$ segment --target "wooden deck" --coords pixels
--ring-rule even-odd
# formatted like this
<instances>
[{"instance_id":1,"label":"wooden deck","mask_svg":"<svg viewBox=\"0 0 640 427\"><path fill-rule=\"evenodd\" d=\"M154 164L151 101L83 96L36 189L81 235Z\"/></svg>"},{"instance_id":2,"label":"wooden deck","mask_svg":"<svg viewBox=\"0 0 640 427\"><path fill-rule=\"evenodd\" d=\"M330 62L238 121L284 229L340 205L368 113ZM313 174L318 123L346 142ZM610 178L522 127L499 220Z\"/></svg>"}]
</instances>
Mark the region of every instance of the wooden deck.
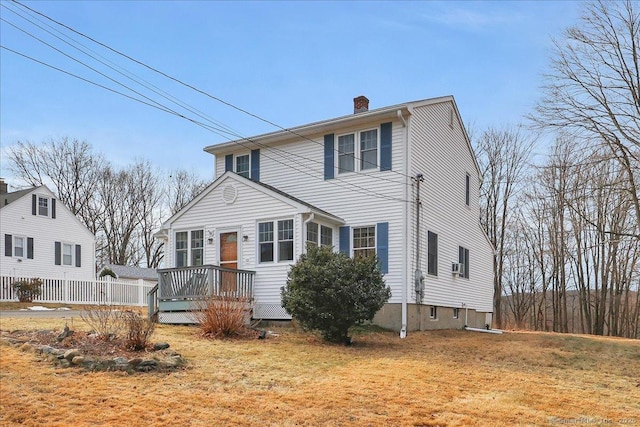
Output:
<instances>
[{"instance_id":1,"label":"wooden deck","mask_svg":"<svg viewBox=\"0 0 640 427\"><path fill-rule=\"evenodd\" d=\"M209 297L214 296L233 298L250 301L253 299L253 284L255 271L231 269L213 265L204 265L204 266L163 269L158 269L159 279L158 287L149 292L149 317L156 320L160 323L196 323L192 311L198 309L202 301Z\"/></svg>"}]
</instances>

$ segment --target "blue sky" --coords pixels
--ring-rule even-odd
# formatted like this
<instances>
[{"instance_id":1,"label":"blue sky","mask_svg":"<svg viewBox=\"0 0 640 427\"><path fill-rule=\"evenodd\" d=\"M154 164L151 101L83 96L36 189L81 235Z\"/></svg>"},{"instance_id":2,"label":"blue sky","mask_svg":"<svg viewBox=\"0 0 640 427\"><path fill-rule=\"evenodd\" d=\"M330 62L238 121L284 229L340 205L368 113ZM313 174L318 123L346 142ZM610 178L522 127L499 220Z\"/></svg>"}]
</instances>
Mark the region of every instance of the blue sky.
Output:
<instances>
[{"instance_id":1,"label":"blue sky","mask_svg":"<svg viewBox=\"0 0 640 427\"><path fill-rule=\"evenodd\" d=\"M519 124L537 101L553 40L566 28L577 23L583 4L571 1L421 2L343 2L83 1L27 2L22 3L80 32L214 96L286 128L352 113L354 96L367 95L372 109L409 101L453 94L465 122L479 132L489 127ZM0 53L0 141L3 151L17 141L39 142L66 136L87 141L116 165L125 165L136 159L148 159L162 171L178 168L194 171L206 179L213 175L213 159L202 147L229 140L180 118L130 100L41 65L3 49ZM11 12L28 16L18 5L1 0L0 45L90 80L126 92L121 87L21 32L16 26L86 62L93 61ZM245 137L271 131L276 128L186 88L74 35L82 44L127 73L132 73ZM131 81L98 63L90 62L109 77L133 87ZM11 179L4 160L0 158L0 176ZM28 17L41 26L55 24Z\"/></svg>"}]
</instances>

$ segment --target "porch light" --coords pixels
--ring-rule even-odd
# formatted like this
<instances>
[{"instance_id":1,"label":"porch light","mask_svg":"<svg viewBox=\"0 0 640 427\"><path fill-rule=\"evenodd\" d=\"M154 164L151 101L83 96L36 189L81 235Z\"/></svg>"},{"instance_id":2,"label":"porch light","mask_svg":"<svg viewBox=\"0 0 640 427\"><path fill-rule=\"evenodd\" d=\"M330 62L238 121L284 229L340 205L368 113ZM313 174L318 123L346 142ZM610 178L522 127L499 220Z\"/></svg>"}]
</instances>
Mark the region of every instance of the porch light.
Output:
<instances>
[{"instance_id":1,"label":"porch light","mask_svg":"<svg viewBox=\"0 0 640 427\"><path fill-rule=\"evenodd\" d=\"M247 242L248 240L248 235L244 235L242 236L243 242Z\"/></svg>"}]
</instances>

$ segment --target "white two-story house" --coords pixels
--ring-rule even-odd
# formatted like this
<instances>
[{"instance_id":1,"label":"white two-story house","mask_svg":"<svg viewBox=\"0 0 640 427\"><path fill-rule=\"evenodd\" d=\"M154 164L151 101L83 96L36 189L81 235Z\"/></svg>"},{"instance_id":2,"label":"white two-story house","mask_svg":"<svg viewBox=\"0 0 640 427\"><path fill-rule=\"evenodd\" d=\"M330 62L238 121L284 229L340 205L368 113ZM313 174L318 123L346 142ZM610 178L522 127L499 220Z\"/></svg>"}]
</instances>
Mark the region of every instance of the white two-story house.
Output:
<instances>
[{"instance_id":1,"label":"white two-story house","mask_svg":"<svg viewBox=\"0 0 640 427\"><path fill-rule=\"evenodd\" d=\"M374 319L374 323L401 331L470 326L481 327L491 323L493 288L493 250L479 223L479 169L453 97L447 96L369 110L367 97L354 98L354 114L234 141L207 146L205 151L215 156L216 180L190 203L164 223L157 235L165 240L165 263L169 270L189 269L193 266L210 265L242 270L251 275L251 296L255 303L253 317L261 319L288 319L288 315L281 306L280 288L285 285L288 271L309 244L330 246L351 256L377 254L385 280L393 293L390 300ZM177 310L185 305L159 311L161 322L183 321Z\"/></svg>"},{"instance_id":2,"label":"white two-story house","mask_svg":"<svg viewBox=\"0 0 640 427\"><path fill-rule=\"evenodd\" d=\"M59 202L51 191L45 185L8 193L6 183L0 180L0 233L3 243L3 252L0 258L0 276L20 279L25 278L88 280L95 280L95 237L64 204Z\"/></svg>"}]
</instances>

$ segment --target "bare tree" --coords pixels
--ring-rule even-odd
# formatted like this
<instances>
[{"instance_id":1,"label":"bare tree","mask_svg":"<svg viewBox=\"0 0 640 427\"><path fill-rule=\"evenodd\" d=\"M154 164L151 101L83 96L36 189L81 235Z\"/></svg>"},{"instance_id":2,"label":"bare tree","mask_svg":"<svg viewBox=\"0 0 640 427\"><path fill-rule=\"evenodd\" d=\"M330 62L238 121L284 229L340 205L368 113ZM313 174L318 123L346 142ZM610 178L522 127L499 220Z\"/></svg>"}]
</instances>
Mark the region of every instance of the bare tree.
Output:
<instances>
[{"instance_id":1,"label":"bare tree","mask_svg":"<svg viewBox=\"0 0 640 427\"><path fill-rule=\"evenodd\" d=\"M514 217L513 213L518 186L522 181L532 148L532 140L524 135L516 128L495 129L491 128L484 132L477 141L475 149L481 169L481 223L496 251L494 257L494 319L498 328L502 327L502 298L504 287L503 283L505 272L506 233L510 223Z\"/></svg>"},{"instance_id":2,"label":"bare tree","mask_svg":"<svg viewBox=\"0 0 640 427\"><path fill-rule=\"evenodd\" d=\"M95 217L95 212L91 208L100 180L102 166L105 162L102 156L93 152L92 148L87 142L65 137L58 141L52 140L40 145L29 142L19 142L8 148L8 154L9 168L16 176L27 184L37 186L44 184L53 185L52 191L56 194L60 201L89 225Z\"/></svg>"},{"instance_id":3,"label":"bare tree","mask_svg":"<svg viewBox=\"0 0 640 427\"><path fill-rule=\"evenodd\" d=\"M636 221L640 224L640 211L638 173L640 162L640 10L637 3L630 0L612 2L602 0L587 5L579 25L566 29L563 39L555 41L555 48L551 61L551 72L545 76L544 96L536 107L536 115L531 117L538 125L563 130L580 139L590 139L593 145L604 144L626 173L624 188L629 192L636 215Z\"/></svg>"},{"instance_id":4,"label":"bare tree","mask_svg":"<svg viewBox=\"0 0 640 427\"><path fill-rule=\"evenodd\" d=\"M168 191L167 191L169 210L171 215L175 214L191 201L194 198L209 184L207 181L200 178L194 173L182 169L173 171L169 177L167 185L168 185Z\"/></svg>"}]
</instances>

